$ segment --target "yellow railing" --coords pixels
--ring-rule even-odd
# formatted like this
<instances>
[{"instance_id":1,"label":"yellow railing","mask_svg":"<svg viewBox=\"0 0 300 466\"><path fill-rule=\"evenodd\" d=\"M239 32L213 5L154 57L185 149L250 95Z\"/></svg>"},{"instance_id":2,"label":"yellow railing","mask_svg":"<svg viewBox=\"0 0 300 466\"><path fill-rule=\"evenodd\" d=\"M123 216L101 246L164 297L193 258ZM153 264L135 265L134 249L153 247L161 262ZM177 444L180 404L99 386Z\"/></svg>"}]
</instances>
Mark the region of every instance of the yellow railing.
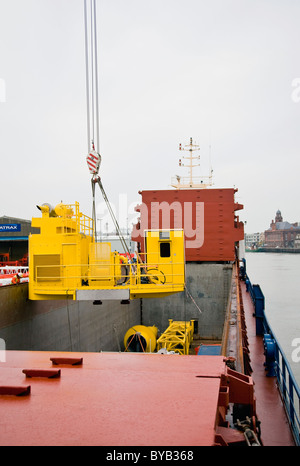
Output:
<instances>
[{"instance_id":1,"label":"yellow railing","mask_svg":"<svg viewBox=\"0 0 300 466\"><path fill-rule=\"evenodd\" d=\"M148 284L162 285L182 282L184 281L184 273L175 273L172 269L169 273L165 271L156 263L151 264L139 263L121 263L117 265L115 261L99 260L91 264L58 264L36 265L34 268L34 275L32 279L37 282L49 282L49 287L53 286L55 282L60 282L67 280L73 280L75 286L94 286L92 281L107 282L107 286L116 286ZM106 273L90 273L91 268L101 270ZM183 266L183 263L172 263L173 266ZM83 274L80 272L83 268L88 271Z\"/></svg>"},{"instance_id":2,"label":"yellow railing","mask_svg":"<svg viewBox=\"0 0 300 466\"><path fill-rule=\"evenodd\" d=\"M80 212L79 207L79 203L75 202L74 204L60 204L55 208L55 212L62 221L61 226L62 224L61 230L56 230L56 233L62 234L71 233L82 233L89 236L93 236L93 219Z\"/></svg>"}]
</instances>

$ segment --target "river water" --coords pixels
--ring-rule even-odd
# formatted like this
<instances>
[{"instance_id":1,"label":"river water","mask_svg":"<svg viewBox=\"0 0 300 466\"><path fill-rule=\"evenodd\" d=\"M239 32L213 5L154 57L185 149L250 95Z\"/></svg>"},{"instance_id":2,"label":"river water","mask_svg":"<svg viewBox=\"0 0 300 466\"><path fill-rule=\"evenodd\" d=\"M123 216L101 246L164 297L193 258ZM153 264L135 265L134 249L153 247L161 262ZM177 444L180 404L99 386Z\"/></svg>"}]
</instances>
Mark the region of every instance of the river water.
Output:
<instances>
[{"instance_id":1,"label":"river water","mask_svg":"<svg viewBox=\"0 0 300 466\"><path fill-rule=\"evenodd\" d=\"M265 299L265 313L270 326L285 354L300 388L300 359L298 362L300 351L297 351L300 345L300 254L280 253L259 253L249 252L245 254L246 262L246 270L252 284L259 284L264 295Z\"/></svg>"}]
</instances>

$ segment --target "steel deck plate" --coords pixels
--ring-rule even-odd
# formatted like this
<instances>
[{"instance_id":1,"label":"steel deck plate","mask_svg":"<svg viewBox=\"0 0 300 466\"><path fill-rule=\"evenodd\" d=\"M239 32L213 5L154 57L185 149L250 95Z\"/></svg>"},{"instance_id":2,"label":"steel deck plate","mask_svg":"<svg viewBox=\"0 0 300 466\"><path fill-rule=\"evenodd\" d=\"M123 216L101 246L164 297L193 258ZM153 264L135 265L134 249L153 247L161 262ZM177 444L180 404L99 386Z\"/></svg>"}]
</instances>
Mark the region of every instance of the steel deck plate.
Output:
<instances>
[{"instance_id":1,"label":"steel deck plate","mask_svg":"<svg viewBox=\"0 0 300 466\"><path fill-rule=\"evenodd\" d=\"M30 386L30 394L26 396L0 395L0 445L51 445L164 446L213 445L215 430L215 421L219 395L220 377L226 368L222 356L190 356L124 353L69 353L6 351L6 361L0 363L0 386L26 387ZM39 377L27 378L23 370L36 369L47 370L55 368L60 370L60 377L52 378ZM50 358L83 358L82 365L54 365Z\"/></svg>"}]
</instances>

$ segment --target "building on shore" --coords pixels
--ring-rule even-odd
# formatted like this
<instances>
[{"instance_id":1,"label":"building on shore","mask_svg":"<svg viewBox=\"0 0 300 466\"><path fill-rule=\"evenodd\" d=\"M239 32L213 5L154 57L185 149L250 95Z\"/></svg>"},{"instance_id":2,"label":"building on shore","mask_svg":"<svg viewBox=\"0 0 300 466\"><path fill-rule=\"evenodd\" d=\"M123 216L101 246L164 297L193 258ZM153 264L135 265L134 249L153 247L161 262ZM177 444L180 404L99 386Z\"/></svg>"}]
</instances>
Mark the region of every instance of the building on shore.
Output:
<instances>
[{"instance_id":1,"label":"building on shore","mask_svg":"<svg viewBox=\"0 0 300 466\"><path fill-rule=\"evenodd\" d=\"M16 261L21 259L28 254L28 238L31 233L39 233L39 228L35 228L31 227L31 220L22 219L18 218L5 216L0 216L0 254L1 258L0 262L6 258L7 261Z\"/></svg>"},{"instance_id":2,"label":"building on shore","mask_svg":"<svg viewBox=\"0 0 300 466\"><path fill-rule=\"evenodd\" d=\"M265 236L265 248L278 248L291 249L300 248L300 227L299 223L291 223L284 221L280 210L277 210L275 218L276 219L271 221L270 228L264 232Z\"/></svg>"},{"instance_id":3,"label":"building on shore","mask_svg":"<svg viewBox=\"0 0 300 466\"><path fill-rule=\"evenodd\" d=\"M258 232L254 233L245 233L245 246L247 250L255 250L263 246L264 242L264 232Z\"/></svg>"}]
</instances>

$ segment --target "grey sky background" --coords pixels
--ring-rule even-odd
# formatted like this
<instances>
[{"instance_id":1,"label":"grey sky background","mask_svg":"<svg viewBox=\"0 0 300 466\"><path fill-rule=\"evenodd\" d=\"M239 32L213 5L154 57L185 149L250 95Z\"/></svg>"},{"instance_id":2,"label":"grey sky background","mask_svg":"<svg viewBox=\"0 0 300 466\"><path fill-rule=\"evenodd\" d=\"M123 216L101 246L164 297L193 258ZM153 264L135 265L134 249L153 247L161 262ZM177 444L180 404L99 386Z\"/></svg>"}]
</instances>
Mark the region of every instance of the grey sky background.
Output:
<instances>
[{"instance_id":1,"label":"grey sky background","mask_svg":"<svg viewBox=\"0 0 300 466\"><path fill-rule=\"evenodd\" d=\"M295 0L151 0L97 0L100 109L100 151L102 156L101 175L108 198L131 224L132 206L141 201L138 190L170 188L171 176L187 174L187 170L178 167L179 143L188 144L190 136L200 146L201 167L194 172L198 175L207 175L210 145L215 187L238 187L236 200L245 205L239 219L247 221L246 232L264 231L279 208L284 219L291 222L300 221L298 190L300 167L300 3ZM28 218L39 215L35 204L78 201L84 213L91 216L92 204L90 177L85 159L87 152L84 37L83 0L0 0L0 132L1 188L0 215ZM104 215L100 190L97 194L98 215Z\"/></svg>"}]
</instances>

